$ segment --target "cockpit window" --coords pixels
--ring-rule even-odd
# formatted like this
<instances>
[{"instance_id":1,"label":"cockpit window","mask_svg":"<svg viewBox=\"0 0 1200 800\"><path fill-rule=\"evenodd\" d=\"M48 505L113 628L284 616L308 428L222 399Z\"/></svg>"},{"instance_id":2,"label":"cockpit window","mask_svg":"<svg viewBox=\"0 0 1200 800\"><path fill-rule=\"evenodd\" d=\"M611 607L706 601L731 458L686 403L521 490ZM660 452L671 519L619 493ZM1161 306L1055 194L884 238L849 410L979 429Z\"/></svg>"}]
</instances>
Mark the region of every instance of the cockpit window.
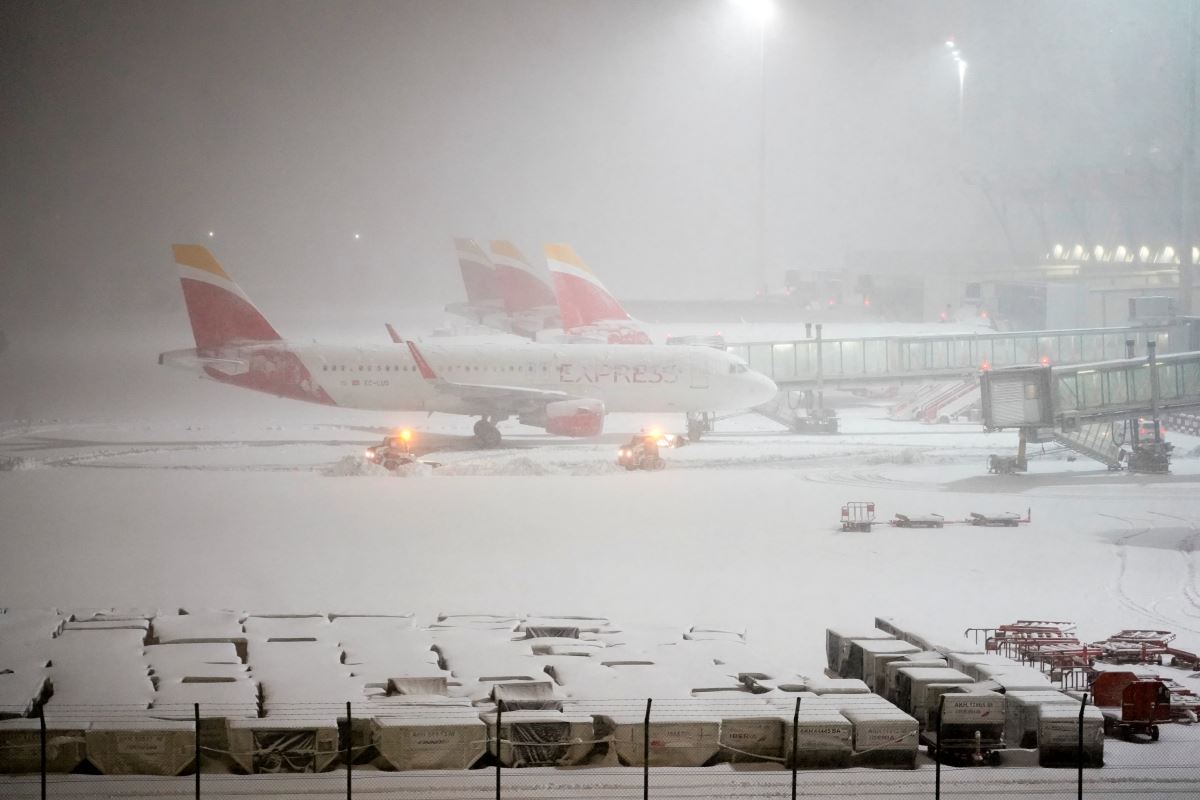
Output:
<instances>
[{"instance_id":1,"label":"cockpit window","mask_svg":"<svg viewBox=\"0 0 1200 800\"><path fill-rule=\"evenodd\" d=\"M729 373L732 374L744 373L748 371L747 365L740 363L734 363L729 365Z\"/></svg>"}]
</instances>

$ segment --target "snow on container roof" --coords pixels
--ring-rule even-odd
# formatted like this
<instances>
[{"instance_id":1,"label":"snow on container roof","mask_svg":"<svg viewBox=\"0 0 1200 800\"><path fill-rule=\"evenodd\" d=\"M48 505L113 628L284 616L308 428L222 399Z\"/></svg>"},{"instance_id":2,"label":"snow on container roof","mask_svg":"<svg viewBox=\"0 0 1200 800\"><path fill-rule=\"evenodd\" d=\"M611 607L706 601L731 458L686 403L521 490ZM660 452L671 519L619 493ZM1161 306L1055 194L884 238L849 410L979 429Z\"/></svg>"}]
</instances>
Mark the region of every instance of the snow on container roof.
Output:
<instances>
[{"instance_id":1,"label":"snow on container roof","mask_svg":"<svg viewBox=\"0 0 1200 800\"><path fill-rule=\"evenodd\" d=\"M245 639L241 621L241 615L237 612L223 611L209 611L190 614L160 616L153 619L152 626L152 634L158 643L220 641L237 641Z\"/></svg>"},{"instance_id":2,"label":"snow on container roof","mask_svg":"<svg viewBox=\"0 0 1200 800\"><path fill-rule=\"evenodd\" d=\"M836 694L870 694L870 689L863 680L851 678L828 678L821 676L813 676L808 679L807 683L809 690L819 695Z\"/></svg>"},{"instance_id":3,"label":"snow on container roof","mask_svg":"<svg viewBox=\"0 0 1200 800\"><path fill-rule=\"evenodd\" d=\"M246 638L266 640L281 638L311 638L321 640L336 641L336 635L327 617L263 617L249 616L243 624Z\"/></svg>"},{"instance_id":4,"label":"snow on container roof","mask_svg":"<svg viewBox=\"0 0 1200 800\"><path fill-rule=\"evenodd\" d=\"M207 642L203 643L180 643L161 645L149 645L144 648L143 654L148 665L157 672L174 672L198 665L235 665L244 667L234 645L228 642Z\"/></svg>"},{"instance_id":5,"label":"snow on container roof","mask_svg":"<svg viewBox=\"0 0 1200 800\"><path fill-rule=\"evenodd\" d=\"M970 674L972 667L984 664L997 664L1012 667L1022 666L1019 662L998 653L948 653L945 658L951 667Z\"/></svg>"},{"instance_id":6,"label":"snow on container roof","mask_svg":"<svg viewBox=\"0 0 1200 800\"><path fill-rule=\"evenodd\" d=\"M417 715L378 717L373 720L373 740L381 759L396 770L441 769L469 769L487 752L488 742L487 725L474 713L469 714Z\"/></svg>"},{"instance_id":7,"label":"snow on container roof","mask_svg":"<svg viewBox=\"0 0 1200 800\"><path fill-rule=\"evenodd\" d=\"M411 612L377 610L373 611L367 610L330 612L329 619L336 624L339 620L350 621L357 619L391 619L401 623L407 623L405 627L412 627L415 623L415 615Z\"/></svg>"},{"instance_id":8,"label":"snow on container roof","mask_svg":"<svg viewBox=\"0 0 1200 800\"><path fill-rule=\"evenodd\" d=\"M247 661L254 672L280 672L289 673L299 669L325 669L336 668L340 672L349 672L349 668L341 668L342 658L342 651L339 646L332 642L308 641L272 641L251 639L247 643Z\"/></svg>"},{"instance_id":9,"label":"snow on container roof","mask_svg":"<svg viewBox=\"0 0 1200 800\"><path fill-rule=\"evenodd\" d=\"M55 636L61 629L65 621L64 615L53 609L10 609L0 617L0 641L10 644L43 642Z\"/></svg>"},{"instance_id":10,"label":"snow on container roof","mask_svg":"<svg viewBox=\"0 0 1200 800\"><path fill-rule=\"evenodd\" d=\"M241 770L252 774L319 772L328 768L340 757L337 722L336 716L314 716L309 717L267 718L251 720L230 720L228 726L231 755L235 763Z\"/></svg>"},{"instance_id":11,"label":"snow on container roof","mask_svg":"<svg viewBox=\"0 0 1200 800\"><path fill-rule=\"evenodd\" d=\"M195 743L195 729L193 723L149 718L139 720L95 721L85 733L87 759L105 775L178 775L194 763Z\"/></svg>"},{"instance_id":12,"label":"snow on container roof","mask_svg":"<svg viewBox=\"0 0 1200 800\"><path fill-rule=\"evenodd\" d=\"M143 636L148 633L150 626L149 621L144 619L103 619L99 620L79 621L71 621L64 623L63 631L99 631L119 629L137 630L142 632Z\"/></svg>"},{"instance_id":13,"label":"snow on container roof","mask_svg":"<svg viewBox=\"0 0 1200 800\"><path fill-rule=\"evenodd\" d=\"M604 642L595 640L556 636L528 636L520 641L520 644L527 647L535 654L549 654L552 647L565 647L570 649L591 651L607 649ZM527 629L528 633L537 629Z\"/></svg>"},{"instance_id":14,"label":"snow on container roof","mask_svg":"<svg viewBox=\"0 0 1200 800\"><path fill-rule=\"evenodd\" d=\"M199 680L177 679L159 681L153 702L153 709L169 705L199 703L204 706L209 704L247 706L257 709L259 697L259 690L257 682L247 677L236 679Z\"/></svg>"},{"instance_id":15,"label":"snow on container roof","mask_svg":"<svg viewBox=\"0 0 1200 800\"><path fill-rule=\"evenodd\" d=\"M39 772L41 768L41 721L36 719L13 719L0 721L0 775L8 775ZM46 720L47 740L53 745L46 748L46 771L56 774L73 772L85 758L85 732L89 723L62 724Z\"/></svg>"},{"instance_id":16,"label":"snow on container roof","mask_svg":"<svg viewBox=\"0 0 1200 800\"><path fill-rule=\"evenodd\" d=\"M40 670L0 672L0 720L11 718L28 716L44 697L48 687L48 683L45 672Z\"/></svg>"}]
</instances>

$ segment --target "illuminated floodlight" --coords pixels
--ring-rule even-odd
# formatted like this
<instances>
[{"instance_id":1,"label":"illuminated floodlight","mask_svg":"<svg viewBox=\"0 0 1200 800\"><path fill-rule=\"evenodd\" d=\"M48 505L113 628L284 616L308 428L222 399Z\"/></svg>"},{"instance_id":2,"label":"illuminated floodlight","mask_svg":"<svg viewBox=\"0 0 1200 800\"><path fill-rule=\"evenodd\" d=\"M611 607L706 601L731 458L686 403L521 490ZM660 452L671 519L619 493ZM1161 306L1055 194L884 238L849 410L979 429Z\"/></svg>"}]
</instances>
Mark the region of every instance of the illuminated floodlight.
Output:
<instances>
[{"instance_id":1,"label":"illuminated floodlight","mask_svg":"<svg viewBox=\"0 0 1200 800\"><path fill-rule=\"evenodd\" d=\"M964 80L966 71L968 66L967 61L959 59L957 61L960 83Z\"/></svg>"},{"instance_id":2,"label":"illuminated floodlight","mask_svg":"<svg viewBox=\"0 0 1200 800\"><path fill-rule=\"evenodd\" d=\"M355 233L354 232L353 237L355 240L359 240L361 237L359 233Z\"/></svg>"},{"instance_id":3,"label":"illuminated floodlight","mask_svg":"<svg viewBox=\"0 0 1200 800\"><path fill-rule=\"evenodd\" d=\"M1083 257L1084 249L1081 244L1076 244L1072 250L1071 254L1073 259L1079 260Z\"/></svg>"},{"instance_id":4,"label":"illuminated floodlight","mask_svg":"<svg viewBox=\"0 0 1200 800\"><path fill-rule=\"evenodd\" d=\"M1120 245L1114 250L1113 260L1120 262L1126 261L1128 257L1128 253L1127 249L1124 245Z\"/></svg>"},{"instance_id":5,"label":"illuminated floodlight","mask_svg":"<svg viewBox=\"0 0 1200 800\"><path fill-rule=\"evenodd\" d=\"M1141 262L1145 263L1149 259L1150 253L1148 246L1141 246L1138 252L1138 256Z\"/></svg>"},{"instance_id":6,"label":"illuminated floodlight","mask_svg":"<svg viewBox=\"0 0 1200 800\"><path fill-rule=\"evenodd\" d=\"M1053 248L1053 257L1056 259L1060 259L1063 257L1064 249L1062 243L1056 243Z\"/></svg>"},{"instance_id":7,"label":"illuminated floodlight","mask_svg":"<svg viewBox=\"0 0 1200 800\"><path fill-rule=\"evenodd\" d=\"M757 25L764 26L772 19L775 13L775 5L774 0L730 0L746 18Z\"/></svg>"},{"instance_id":8,"label":"illuminated floodlight","mask_svg":"<svg viewBox=\"0 0 1200 800\"><path fill-rule=\"evenodd\" d=\"M952 40L946 40L945 45L947 49L954 50L955 48L955 42Z\"/></svg>"},{"instance_id":9,"label":"illuminated floodlight","mask_svg":"<svg viewBox=\"0 0 1200 800\"><path fill-rule=\"evenodd\" d=\"M1105 252L1103 246L1097 245L1093 251L1093 255L1095 260L1099 261L1103 259Z\"/></svg>"},{"instance_id":10,"label":"illuminated floodlight","mask_svg":"<svg viewBox=\"0 0 1200 800\"><path fill-rule=\"evenodd\" d=\"M1174 248L1168 245L1161 251L1159 259L1158 258L1159 263L1172 263L1175 257L1175 253Z\"/></svg>"},{"instance_id":11,"label":"illuminated floodlight","mask_svg":"<svg viewBox=\"0 0 1200 800\"><path fill-rule=\"evenodd\" d=\"M1192 264L1200 264L1200 247L1193 247L1191 252L1192 260Z\"/></svg>"},{"instance_id":12,"label":"illuminated floodlight","mask_svg":"<svg viewBox=\"0 0 1200 800\"><path fill-rule=\"evenodd\" d=\"M208 235L209 238L213 238L215 236L215 232L213 231L209 231L207 235Z\"/></svg>"}]
</instances>

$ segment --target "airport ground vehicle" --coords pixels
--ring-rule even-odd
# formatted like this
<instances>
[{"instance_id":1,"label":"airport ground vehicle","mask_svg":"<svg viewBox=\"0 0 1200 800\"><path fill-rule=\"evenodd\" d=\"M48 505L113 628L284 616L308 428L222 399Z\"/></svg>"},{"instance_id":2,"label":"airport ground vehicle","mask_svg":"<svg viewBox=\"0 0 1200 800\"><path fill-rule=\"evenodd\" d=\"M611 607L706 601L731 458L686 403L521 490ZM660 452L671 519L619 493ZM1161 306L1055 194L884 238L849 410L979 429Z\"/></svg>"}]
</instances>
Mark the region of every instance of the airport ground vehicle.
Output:
<instances>
[{"instance_id":1,"label":"airport ground vehicle","mask_svg":"<svg viewBox=\"0 0 1200 800\"><path fill-rule=\"evenodd\" d=\"M630 471L641 469L646 470L659 470L665 468L665 461L660 455L660 446L668 446L659 432L643 433L636 434L626 445L619 448L617 461L618 465Z\"/></svg>"},{"instance_id":2,"label":"airport ground vehicle","mask_svg":"<svg viewBox=\"0 0 1200 800\"><path fill-rule=\"evenodd\" d=\"M367 460L384 467L389 470L396 470L401 466L415 462L416 458L412 451L412 433L408 430L402 430L399 434L385 437L381 444L367 448L365 455Z\"/></svg>"}]
</instances>

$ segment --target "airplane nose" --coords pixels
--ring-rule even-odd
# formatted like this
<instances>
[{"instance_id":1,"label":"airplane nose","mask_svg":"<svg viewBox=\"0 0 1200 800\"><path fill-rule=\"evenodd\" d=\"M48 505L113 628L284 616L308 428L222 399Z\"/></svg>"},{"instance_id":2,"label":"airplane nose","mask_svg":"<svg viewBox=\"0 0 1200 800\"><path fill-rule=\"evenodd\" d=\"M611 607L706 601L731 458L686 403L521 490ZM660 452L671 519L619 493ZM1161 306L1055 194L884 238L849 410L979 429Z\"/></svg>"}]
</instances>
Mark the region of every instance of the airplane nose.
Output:
<instances>
[{"instance_id":1,"label":"airplane nose","mask_svg":"<svg viewBox=\"0 0 1200 800\"><path fill-rule=\"evenodd\" d=\"M753 373L754 380L750 388L752 396L752 405L756 406L766 403L775 397L778 392L778 388L772 379L767 376L760 373Z\"/></svg>"}]
</instances>

